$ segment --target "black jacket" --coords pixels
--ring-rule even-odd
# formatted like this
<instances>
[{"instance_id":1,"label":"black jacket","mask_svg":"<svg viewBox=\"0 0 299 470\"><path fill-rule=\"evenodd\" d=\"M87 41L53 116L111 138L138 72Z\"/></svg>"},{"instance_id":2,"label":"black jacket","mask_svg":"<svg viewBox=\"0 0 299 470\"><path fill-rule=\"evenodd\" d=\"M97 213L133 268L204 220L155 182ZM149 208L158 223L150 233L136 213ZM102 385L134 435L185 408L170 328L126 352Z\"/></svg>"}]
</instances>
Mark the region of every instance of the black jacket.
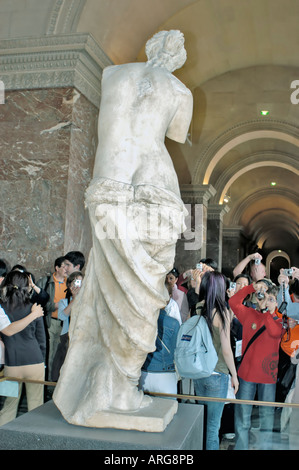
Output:
<instances>
[{"instance_id":1,"label":"black jacket","mask_svg":"<svg viewBox=\"0 0 299 470\"><path fill-rule=\"evenodd\" d=\"M13 336L1 335L5 346L5 366L19 366L37 364L45 362L46 348L46 337L43 316L33 321L24 329ZM30 303L22 307L17 308L12 311L9 309L6 303L2 303L1 305L11 322L19 320L23 318L29 314L33 305Z\"/></svg>"}]
</instances>

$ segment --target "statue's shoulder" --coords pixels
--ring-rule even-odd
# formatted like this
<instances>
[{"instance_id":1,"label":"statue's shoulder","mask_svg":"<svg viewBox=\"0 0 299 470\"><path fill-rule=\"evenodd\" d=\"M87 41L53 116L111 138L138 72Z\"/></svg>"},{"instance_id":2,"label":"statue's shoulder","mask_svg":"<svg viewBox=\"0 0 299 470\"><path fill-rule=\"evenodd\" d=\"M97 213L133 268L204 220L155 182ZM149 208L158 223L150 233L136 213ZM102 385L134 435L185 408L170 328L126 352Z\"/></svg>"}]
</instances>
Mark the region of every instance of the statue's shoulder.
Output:
<instances>
[{"instance_id":1,"label":"statue's shoulder","mask_svg":"<svg viewBox=\"0 0 299 470\"><path fill-rule=\"evenodd\" d=\"M134 71L135 70L139 70L143 68L144 68L144 63L130 63L126 64L116 65L107 66L103 71L103 78L109 77L114 74L117 74L126 73L130 70Z\"/></svg>"},{"instance_id":2,"label":"statue's shoulder","mask_svg":"<svg viewBox=\"0 0 299 470\"><path fill-rule=\"evenodd\" d=\"M178 78L171 74L171 83L174 90L185 95L192 96L192 94L191 92Z\"/></svg>"}]
</instances>

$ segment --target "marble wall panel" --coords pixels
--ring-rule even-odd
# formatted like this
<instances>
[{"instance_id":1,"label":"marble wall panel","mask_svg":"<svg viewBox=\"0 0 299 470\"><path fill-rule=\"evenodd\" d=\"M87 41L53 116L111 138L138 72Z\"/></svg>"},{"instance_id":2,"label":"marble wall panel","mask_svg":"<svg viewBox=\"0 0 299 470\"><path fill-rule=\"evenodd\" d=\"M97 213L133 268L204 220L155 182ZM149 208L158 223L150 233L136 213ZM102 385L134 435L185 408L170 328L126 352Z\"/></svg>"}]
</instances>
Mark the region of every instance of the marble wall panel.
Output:
<instances>
[{"instance_id":1,"label":"marble wall panel","mask_svg":"<svg viewBox=\"0 0 299 470\"><path fill-rule=\"evenodd\" d=\"M37 276L52 271L55 258L71 249L79 249L88 254L90 246L90 231L88 218L84 206L84 192L91 178L96 145L96 126L98 109L73 88L56 88L45 90L10 91L6 93L5 104L0 105L0 229L1 236L0 257L5 259L11 264L22 263Z\"/></svg>"}]
</instances>

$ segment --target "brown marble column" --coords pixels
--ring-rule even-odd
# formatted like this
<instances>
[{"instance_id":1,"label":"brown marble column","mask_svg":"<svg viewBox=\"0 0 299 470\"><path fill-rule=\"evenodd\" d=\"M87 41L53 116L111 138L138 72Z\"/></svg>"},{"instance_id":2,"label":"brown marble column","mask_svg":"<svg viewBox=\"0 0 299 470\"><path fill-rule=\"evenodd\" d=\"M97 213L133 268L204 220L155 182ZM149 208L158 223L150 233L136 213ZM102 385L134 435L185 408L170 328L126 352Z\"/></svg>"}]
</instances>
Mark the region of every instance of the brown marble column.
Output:
<instances>
[{"instance_id":1,"label":"brown marble column","mask_svg":"<svg viewBox=\"0 0 299 470\"><path fill-rule=\"evenodd\" d=\"M101 91L101 78L103 69L112 63L92 37L86 33L52 34L50 30L48 36L1 40L0 83L1 87L0 106L0 219L1 234L0 257L5 259L11 265L18 263L23 264L38 277L52 271L55 258L71 250L81 250L87 258L91 244L90 223L84 205L84 193L91 179L97 143L97 122Z\"/></svg>"},{"instance_id":2,"label":"brown marble column","mask_svg":"<svg viewBox=\"0 0 299 470\"><path fill-rule=\"evenodd\" d=\"M91 178L96 146L97 131L96 127L98 109L73 87L32 90L19 90L6 92L5 103L0 106L0 191L1 209L0 213L1 239L0 258L4 258L12 265L16 263L23 264L38 277L48 271L52 271L54 259L69 250L79 249L88 255L90 244L90 229L84 205L84 192Z\"/></svg>"}]
</instances>

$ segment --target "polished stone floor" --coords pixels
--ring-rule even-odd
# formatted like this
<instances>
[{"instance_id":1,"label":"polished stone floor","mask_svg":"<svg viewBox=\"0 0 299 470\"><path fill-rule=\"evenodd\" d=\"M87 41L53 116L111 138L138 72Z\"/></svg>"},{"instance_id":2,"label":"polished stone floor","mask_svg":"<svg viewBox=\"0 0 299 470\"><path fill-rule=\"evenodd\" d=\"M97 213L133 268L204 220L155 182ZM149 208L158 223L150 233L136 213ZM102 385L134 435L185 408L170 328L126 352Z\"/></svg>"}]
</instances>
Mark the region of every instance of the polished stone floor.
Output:
<instances>
[{"instance_id":1,"label":"polished stone floor","mask_svg":"<svg viewBox=\"0 0 299 470\"><path fill-rule=\"evenodd\" d=\"M281 431L281 415L282 409L278 407L275 411L275 420L274 429L272 433L272 450L290 450L289 435L289 427L287 423ZM261 440L259 430L259 407L254 405L252 413L252 425L249 436L249 450L266 450L266 445L264 446ZM235 444L235 436L233 432L225 433L221 436L220 441L220 450L234 450ZM299 441L298 443L298 450L299 448Z\"/></svg>"},{"instance_id":2,"label":"polished stone floor","mask_svg":"<svg viewBox=\"0 0 299 470\"><path fill-rule=\"evenodd\" d=\"M278 407L275 411L275 421L274 430L272 434L273 450L287 450L294 449L290 444L289 428L287 424L281 432L280 428L281 416L282 409ZM234 450L235 444L235 439L233 425L233 420L231 410L226 405L225 410L224 421L222 425L222 431L220 441L220 450ZM252 413L252 427L250 431L249 450L264 450L260 440L259 431L259 407L254 405ZM27 405L26 396L23 390L23 394L20 403L17 417L27 412ZM47 388L45 395L45 401L51 400L54 388ZM3 405L3 397L0 397L0 410ZM299 451L299 438L298 440L298 450L295 443L295 448ZM298 424L298 433L299 431L299 422ZM291 440L294 444L294 439Z\"/></svg>"}]
</instances>

